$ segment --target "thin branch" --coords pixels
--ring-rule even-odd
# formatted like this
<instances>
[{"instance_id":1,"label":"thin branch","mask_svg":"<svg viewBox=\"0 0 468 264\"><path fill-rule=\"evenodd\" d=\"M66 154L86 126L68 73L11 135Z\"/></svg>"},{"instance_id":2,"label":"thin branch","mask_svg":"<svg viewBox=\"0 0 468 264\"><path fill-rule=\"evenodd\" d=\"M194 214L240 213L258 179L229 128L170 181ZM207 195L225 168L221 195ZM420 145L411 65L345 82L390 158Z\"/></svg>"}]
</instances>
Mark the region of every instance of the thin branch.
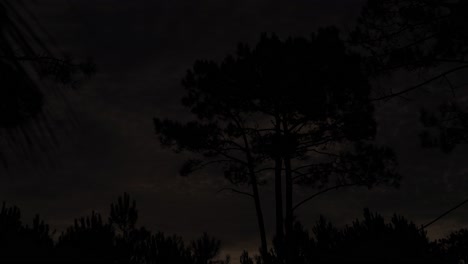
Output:
<instances>
[{"instance_id":1,"label":"thin branch","mask_svg":"<svg viewBox=\"0 0 468 264\"><path fill-rule=\"evenodd\" d=\"M245 149L237 147L231 147L229 148L223 148L223 151L238 151L245 152Z\"/></svg>"},{"instance_id":2,"label":"thin branch","mask_svg":"<svg viewBox=\"0 0 468 264\"><path fill-rule=\"evenodd\" d=\"M275 168L273 167L266 167L268 168L263 168L253 172L256 174L264 171L271 170L275 170Z\"/></svg>"},{"instance_id":3,"label":"thin branch","mask_svg":"<svg viewBox=\"0 0 468 264\"><path fill-rule=\"evenodd\" d=\"M340 155L333 153L326 152L315 150L317 149L306 149L314 152L315 152L319 154L331 156L336 157L341 157Z\"/></svg>"},{"instance_id":4,"label":"thin branch","mask_svg":"<svg viewBox=\"0 0 468 264\"><path fill-rule=\"evenodd\" d=\"M232 192L248 196L252 198L254 197L253 194L246 192L240 191L233 188L223 188L221 189L215 193L219 193L226 190L232 191Z\"/></svg>"},{"instance_id":5,"label":"thin branch","mask_svg":"<svg viewBox=\"0 0 468 264\"><path fill-rule=\"evenodd\" d=\"M397 47L396 50L404 50L410 48L428 40L429 40L437 36L437 35L435 32L434 34L426 36L420 39L416 40L413 42L412 42L400 47ZM379 54L379 56L387 56L392 54L392 52L385 52L387 53Z\"/></svg>"},{"instance_id":6,"label":"thin branch","mask_svg":"<svg viewBox=\"0 0 468 264\"><path fill-rule=\"evenodd\" d=\"M448 84L451 90L453 97L457 96L455 94L455 92L454 87L452 83L448 78L447 76L444 76L444 78Z\"/></svg>"},{"instance_id":7,"label":"thin branch","mask_svg":"<svg viewBox=\"0 0 468 264\"><path fill-rule=\"evenodd\" d=\"M223 156L234 161L238 162L242 164L247 165L247 162L240 159L232 156L223 152L222 151L217 149L213 149L213 151L217 152L218 154Z\"/></svg>"},{"instance_id":8,"label":"thin branch","mask_svg":"<svg viewBox=\"0 0 468 264\"><path fill-rule=\"evenodd\" d=\"M407 22L403 25L401 25L401 27L395 31L387 34L380 32L383 35L376 38L371 39L369 38L360 42L346 41L347 43L360 45L371 42L377 42L388 41L390 38L400 34L409 29L414 29L414 28L427 25L427 22L416 24L410 24Z\"/></svg>"},{"instance_id":9,"label":"thin branch","mask_svg":"<svg viewBox=\"0 0 468 264\"><path fill-rule=\"evenodd\" d=\"M464 65L452 69L442 73L434 77L419 84L405 89L398 92L387 95L380 97L371 99L371 101L376 101L388 99L404 94L421 87L430 83L436 80L444 77L449 74L463 69L468 68L468 65Z\"/></svg>"},{"instance_id":10,"label":"thin branch","mask_svg":"<svg viewBox=\"0 0 468 264\"><path fill-rule=\"evenodd\" d=\"M468 60L460 59L450 59L438 58L440 59L435 59L435 61L440 62L453 63L457 63L468 64Z\"/></svg>"},{"instance_id":11,"label":"thin branch","mask_svg":"<svg viewBox=\"0 0 468 264\"><path fill-rule=\"evenodd\" d=\"M301 177L305 177L306 176L311 175L311 173L303 173L295 171L293 171L291 172L297 175L297 176L292 177L293 182L294 181L299 178Z\"/></svg>"},{"instance_id":12,"label":"thin branch","mask_svg":"<svg viewBox=\"0 0 468 264\"><path fill-rule=\"evenodd\" d=\"M221 142L221 143L225 143L230 144L236 146L241 150L245 150L243 146L242 146L238 143L233 140L229 139L226 139L224 136Z\"/></svg>"},{"instance_id":13,"label":"thin branch","mask_svg":"<svg viewBox=\"0 0 468 264\"><path fill-rule=\"evenodd\" d=\"M270 129L264 128L266 129L261 129L246 127L248 128L242 128L249 131L250 129L250 131L259 132L268 132L277 131L274 129Z\"/></svg>"},{"instance_id":14,"label":"thin branch","mask_svg":"<svg viewBox=\"0 0 468 264\"><path fill-rule=\"evenodd\" d=\"M311 140L302 142L298 144L298 149L301 148L307 147L311 147L319 145L326 144L327 143L336 140L332 137L330 136L328 137L324 137L319 140Z\"/></svg>"},{"instance_id":15,"label":"thin branch","mask_svg":"<svg viewBox=\"0 0 468 264\"><path fill-rule=\"evenodd\" d=\"M447 215L465 204L468 202L468 199L465 199L465 200L455 206L442 214L433 220L426 224L421 227L421 231L422 230L426 228L434 223Z\"/></svg>"},{"instance_id":16,"label":"thin branch","mask_svg":"<svg viewBox=\"0 0 468 264\"><path fill-rule=\"evenodd\" d=\"M314 166L317 164L311 164L307 165L299 166L292 170L292 172L296 172L300 170L308 167Z\"/></svg>"},{"instance_id":17,"label":"thin branch","mask_svg":"<svg viewBox=\"0 0 468 264\"><path fill-rule=\"evenodd\" d=\"M310 118L305 117L301 119L296 122L291 126L290 131L300 131L301 128L308 123L309 119ZM294 129L299 128L296 130Z\"/></svg>"},{"instance_id":18,"label":"thin branch","mask_svg":"<svg viewBox=\"0 0 468 264\"><path fill-rule=\"evenodd\" d=\"M326 144L330 142L332 142L334 141L330 139L330 140L314 144L307 145L299 147L296 148L296 151L311 151L315 150L314 148L319 146L322 145Z\"/></svg>"},{"instance_id":19,"label":"thin branch","mask_svg":"<svg viewBox=\"0 0 468 264\"><path fill-rule=\"evenodd\" d=\"M352 184L342 184L327 188L316 193L303 200L297 204L293 207L293 211L305 203L318 196L329 191L338 189L343 187L347 187L354 186L361 184L362 183L354 183Z\"/></svg>"},{"instance_id":20,"label":"thin branch","mask_svg":"<svg viewBox=\"0 0 468 264\"><path fill-rule=\"evenodd\" d=\"M15 60L18 61L49 61L66 65L73 66L79 66L76 64L74 64L69 61L62 59L57 58L48 56L0 56L1 59Z\"/></svg>"}]
</instances>

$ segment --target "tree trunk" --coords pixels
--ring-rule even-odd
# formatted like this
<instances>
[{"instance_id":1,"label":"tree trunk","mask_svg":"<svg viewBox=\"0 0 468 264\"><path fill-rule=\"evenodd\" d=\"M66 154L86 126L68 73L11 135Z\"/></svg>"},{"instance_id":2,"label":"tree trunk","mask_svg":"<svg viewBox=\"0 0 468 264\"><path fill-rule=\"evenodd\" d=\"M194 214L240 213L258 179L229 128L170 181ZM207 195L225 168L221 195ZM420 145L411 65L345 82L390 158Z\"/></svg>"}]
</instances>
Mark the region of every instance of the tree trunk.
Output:
<instances>
[{"instance_id":1,"label":"tree trunk","mask_svg":"<svg viewBox=\"0 0 468 264\"><path fill-rule=\"evenodd\" d=\"M291 159L287 156L284 161L285 165L286 187L286 223L285 230L286 228L286 233L290 233L292 231L293 219L293 188L292 178L291 167Z\"/></svg>"},{"instance_id":2,"label":"tree trunk","mask_svg":"<svg viewBox=\"0 0 468 264\"><path fill-rule=\"evenodd\" d=\"M283 210L282 186L282 160L280 156L275 159L275 191L276 213L276 238L278 255L280 259L284 259L284 249L285 245L284 240L284 233Z\"/></svg>"},{"instance_id":3,"label":"tree trunk","mask_svg":"<svg viewBox=\"0 0 468 264\"><path fill-rule=\"evenodd\" d=\"M289 151L290 146L288 125L286 121L287 120L283 120L283 127L284 135L287 141L286 141L284 157L285 175L285 192L286 196L285 199L286 201L285 228L286 255L286 263L292 264L292 246L293 244L291 240L293 236L293 184L291 166L291 157Z\"/></svg>"},{"instance_id":4,"label":"tree trunk","mask_svg":"<svg viewBox=\"0 0 468 264\"><path fill-rule=\"evenodd\" d=\"M286 215L285 219L286 247L286 263L292 264L291 262L292 246L293 244L291 240L293 237L293 186L291 168L291 160L289 157L285 157L284 162L285 166L286 188Z\"/></svg>"},{"instance_id":5,"label":"tree trunk","mask_svg":"<svg viewBox=\"0 0 468 264\"><path fill-rule=\"evenodd\" d=\"M275 188L276 222L276 247L277 254L280 260L284 260L285 254L284 228L283 202L282 179L282 158L278 150L275 150ZM275 116L276 121L275 125L276 135L278 139L281 137L281 121L279 115Z\"/></svg>"},{"instance_id":6,"label":"tree trunk","mask_svg":"<svg viewBox=\"0 0 468 264\"><path fill-rule=\"evenodd\" d=\"M268 249L266 235L263 213L261 207L258 185L257 179L254 166L254 162L250 151L250 147L247 138L245 134L243 134L243 138L245 147L245 152L247 160L247 164L251 183L255 207L257 218L260 235L261 241L261 246L260 251L263 258L266 259L268 255Z\"/></svg>"},{"instance_id":7,"label":"tree trunk","mask_svg":"<svg viewBox=\"0 0 468 264\"><path fill-rule=\"evenodd\" d=\"M252 187L255 206L257 217L260 235L261 241L261 249L260 247L261 254L263 258L266 258L268 251L266 235L265 228L264 220L262 211L261 206L259 194L257 181L256 176L253 170L253 168L249 168Z\"/></svg>"}]
</instances>

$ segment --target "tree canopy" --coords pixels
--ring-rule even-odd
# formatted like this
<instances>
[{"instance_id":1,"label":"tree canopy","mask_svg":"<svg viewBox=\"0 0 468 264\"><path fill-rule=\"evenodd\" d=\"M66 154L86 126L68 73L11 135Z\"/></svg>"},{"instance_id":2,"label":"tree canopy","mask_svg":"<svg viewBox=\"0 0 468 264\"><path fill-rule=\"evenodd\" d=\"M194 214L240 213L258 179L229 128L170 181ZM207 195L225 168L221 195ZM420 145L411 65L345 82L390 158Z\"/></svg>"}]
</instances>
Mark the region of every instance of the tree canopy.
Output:
<instances>
[{"instance_id":1,"label":"tree canopy","mask_svg":"<svg viewBox=\"0 0 468 264\"><path fill-rule=\"evenodd\" d=\"M307 201L293 204L293 184L307 185L319 188L359 185L370 187L382 183L398 186L399 176L395 171L396 163L395 157L390 148L372 145L372 140L376 132L376 123L373 116L373 106L369 98L370 86L361 69L361 61L359 56L348 51L335 28L323 28L308 38L292 37L282 40L277 36L264 34L253 48L245 44L239 44L235 55L229 55L219 63L211 61L197 61L182 81L187 93L182 102L196 118L186 124L173 120L155 118L156 131L163 145L171 147L177 152L184 151L201 154L202 158L189 160L180 171L184 174L211 164L220 164L225 176L235 185L248 183L252 188L252 193L236 191L254 197L264 252L266 247L266 241L258 188L259 184L265 183L273 176L275 182L277 218L277 235L282 236L284 217L286 234L292 232L293 210ZM282 212L282 177L285 181L285 216Z\"/></svg>"}]
</instances>

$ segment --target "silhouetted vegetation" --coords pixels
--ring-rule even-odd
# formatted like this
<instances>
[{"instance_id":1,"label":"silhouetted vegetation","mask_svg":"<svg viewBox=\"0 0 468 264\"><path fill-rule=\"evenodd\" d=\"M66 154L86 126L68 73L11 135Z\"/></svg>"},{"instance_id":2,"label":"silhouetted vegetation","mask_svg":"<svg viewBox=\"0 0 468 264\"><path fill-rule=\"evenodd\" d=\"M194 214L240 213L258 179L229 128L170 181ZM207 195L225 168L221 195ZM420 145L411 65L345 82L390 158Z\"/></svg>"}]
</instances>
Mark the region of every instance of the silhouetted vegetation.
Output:
<instances>
[{"instance_id":1,"label":"silhouetted vegetation","mask_svg":"<svg viewBox=\"0 0 468 264\"><path fill-rule=\"evenodd\" d=\"M3 202L0 214L0 262L33 262L43 260L49 258L53 253L53 243L48 225L47 225L37 216L34 218L32 226L24 225L21 221L21 214L19 209L13 206L9 207Z\"/></svg>"},{"instance_id":2,"label":"silhouetted vegetation","mask_svg":"<svg viewBox=\"0 0 468 264\"><path fill-rule=\"evenodd\" d=\"M261 241L259 256L252 256L245 250L240 257L241 264L376 263L457 263L460 259L468 261L468 229L460 229L439 240L430 241L423 226L419 227L405 218L395 214L388 222L380 215L365 208L363 218L339 228L321 216L309 232L295 217L294 210L319 195L342 187L359 186L370 188L380 184L398 188L400 181L395 154L389 147L375 145L377 125L374 115L374 101L406 96L410 92L442 79L454 95L437 110L421 111L421 120L427 129L420 134L423 147L439 147L447 153L459 144L468 143L468 110L456 95L456 87L450 77L467 69L468 36L467 1L401 0L369 0L348 42L343 41L335 27L322 28L308 38L294 37L282 39L273 34L263 34L256 45L239 44L235 55L229 55L220 62L201 60L196 62L181 81L187 92L181 103L194 115L194 120L186 123L155 117L154 124L161 143L177 152L184 151L198 156L187 161L179 171L184 176L211 165L218 165L223 175L235 188L223 188L253 198ZM32 262L229 264L231 257L220 258L221 241L204 233L196 240L185 242L181 236L151 231L137 224L139 213L134 202L126 193L111 204L108 218L93 210L89 216L79 217L55 239L48 225L37 214L30 225L23 224L19 208L3 203L0 212L0 262ZM76 63L70 58L56 56L19 10L28 9L6 1L0 1L0 143L34 145L36 133L54 134L43 113L46 90L42 87L47 81L73 87L79 84L78 78L94 73L92 62ZM424 71L423 79L416 79L413 85L371 97L370 79L388 78L389 73L413 75L415 71ZM261 186L274 181L275 193L275 236L269 248L261 198ZM316 189L315 193L296 202L294 185ZM2 146L0 148L0 160L5 161Z\"/></svg>"},{"instance_id":3,"label":"silhouetted vegetation","mask_svg":"<svg viewBox=\"0 0 468 264\"><path fill-rule=\"evenodd\" d=\"M402 74L414 83L409 86L406 81L399 90L394 87L383 87L391 91L385 90L374 99L379 100L401 97L407 100L410 92L430 86L444 87L449 95L442 98L438 109L422 109L421 114L421 120L426 128L420 135L422 147L437 147L446 152L451 151L456 145L467 142L468 136L467 113L464 89L466 85L463 78L468 68L468 61L466 55L468 48L468 3L464 1L457 1L443 0L438 1L424 0L370 0L364 7L357 26L351 37L352 42L360 49L360 53L364 55L369 74L374 78L388 78L388 74Z\"/></svg>"},{"instance_id":4,"label":"silhouetted vegetation","mask_svg":"<svg viewBox=\"0 0 468 264\"><path fill-rule=\"evenodd\" d=\"M37 215L33 220L32 226L22 224L20 210L16 207L3 204L0 213L0 262L6 262L111 263L169 263L192 264L230 264L230 256L219 260L221 242L205 233L199 238L188 243L184 243L183 239L176 235L168 236L161 232L154 233L136 225L138 220L134 200L129 207L133 209L120 211L118 223L112 213L107 222L98 212L92 212L90 216L78 218L54 241L48 226ZM467 259L468 232L465 228L451 233L443 239L430 241L424 230L402 216L394 215L388 222L380 215L365 208L363 219L357 219L350 224L340 228L335 226L322 215L312 227L310 234L300 222L295 222L288 243L294 243L290 256L292 263L302 264L323 263L456 263L461 259ZM242 264L283 263L283 258L277 254L282 250L277 243L268 252L268 258L252 257L245 250L239 259ZM122 206L126 208L126 201L131 201L127 193L118 198L117 205L112 203L111 208Z\"/></svg>"},{"instance_id":5,"label":"silhouetted vegetation","mask_svg":"<svg viewBox=\"0 0 468 264\"><path fill-rule=\"evenodd\" d=\"M32 227L21 222L20 210L13 206L8 207L4 202L0 213L0 262L28 262L91 263L155 263L200 264L229 264L229 256L224 260L218 260L221 245L219 240L212 237L205 232L201 237L186 244L181 237L175 235L169 236L161 232L153 233L142 227L136 227L138 217L135 201L131 202L128 194L119 197L117 203L111 205L111 213L107 221L98 212L93 212L88 216L75 219L74 223L61 233L56 241L53 241L49 226L40 220L39 216L35 216Z\"/></svg>"},{"instance_id":6,"label":"silhouetted vegetation","mask_svg":"<svg viewBox=\"0 0 468 264\"><path fill-rule=\"evenodd\" d=\"M425 148L438 148L447 153L451 152L455 147L468 142L468 110L466 106L466 71L468 67L466 56L468 49L468 1L437 0L368 0L358 20L358 24L351 36L351 41L358 49L365 59L368 75L379 80L384 80L394 75L405 81L400 84L398 90L394 86L384 86L380 94L375 97L374 101L396 98L411 100L411 92L425 88L429 88L427 98L419 96L420 101L428 101L435 100L439 107L423 107L420 112L420 120L425 127L419 134L421 146ZM465 200L444 213L440 217L444 216L467 203L468 199Z\"/></svg>"},{"instance_id":7,"label":"silhouetted vegetation","mask_svg":"<svg viewBox=\"0 0 468 264\"><path fill-rule=\"evenodd\" d=\"M220 63L198 60L182 81L187 93L182 102L195 116L198 120L184 124L171 120L155 119L155 127L163 145L171 147L175 150L201 154L202 158L189 160L180 172L185 174L212 164L221 165L226 178L236 186L247 183L252 189L251 193L243 192L254 199L263 251L265 256L267 245L258 187L273 177L275 182L276 216L276 242L285 246L283 255L287 258L289 249L293 244L287 241L293 228L294 210L318 194L295 203L293 185L307 186L322 190L328 190L351 186L364 186L370 188L379 184L398 186L400 177L396 172L396 159L390 148L372 144L376 131L376 123L373 116L373 106L369 99L370 87L360 68L361 62L359 56L348 51L336 28L323 28L309 38L290 38L283 40L274 35L263 35L254 48L239 43L236 55L228 56ZM283 203L283 185L285 192L285 200Z\"/></svg>"},{"instance_id":8,"label":"silhouetted vegetation","mask_svg":"<svg viewBox=\"0 0 468 264\"><path fill-rule=\"evenodd\" d=\"M443 80L455 74L462 74L467 67L465 57L468 42L467 19L468 5L466 1L460 1L442 0L438 1L426 0L369 0L364 7L358 20L358 24L351 36L352 42L361 48L360 53L366 57L369 72L374 76L406 70L413 74L417 71L423 76L423 80L418 84L381 95L389 98L393 96L404 95L408 92L439 80Z\"/></svg>"},{"instance_id":9,"label":"silhouetted vegetation","mask_svg":"<svg viewBox=\"0 0 468 264\"><path fill-rule=\"evenodd\" d=\"M352 224L339 228L322 216L312 227L310 234L299 222L295 222L292 243L295 243L292 263L304 264L313 263L459 263L458 261L467 259L466 246L468 232L464 229L452 233L443 239L430 241L424 230L402 216L394 215L387 223L379 213L373 213L365 208L363 220L356 219ZM245 251L240 259L242 264L267 263L259 259L254 260ZM277 256L276 247L270 251L271 263L284 263Z\"/></svg>"}]
</instances>

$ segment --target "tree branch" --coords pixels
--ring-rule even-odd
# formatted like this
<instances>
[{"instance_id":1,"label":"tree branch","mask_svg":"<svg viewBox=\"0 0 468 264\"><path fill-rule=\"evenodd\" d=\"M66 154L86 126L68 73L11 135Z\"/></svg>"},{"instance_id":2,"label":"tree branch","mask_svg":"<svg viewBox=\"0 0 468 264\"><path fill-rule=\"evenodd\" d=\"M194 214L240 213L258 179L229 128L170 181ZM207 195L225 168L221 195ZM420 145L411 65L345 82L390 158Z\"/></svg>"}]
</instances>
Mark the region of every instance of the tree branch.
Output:
<instances>
[{"instance_id":1,"label":"tree branch","mask_svg":"<svg viewBox=\"0 0 468 264\"><path fill-rule=\"evenodd\" d=\"M297 167L291 171L297 173L299 170L309 167L316 165L317 164L307 164L309 165L305 165Z\"/></svg>"},{"instance_id":2,"label":"tree branch","mask_svg":"<svg viewBox=\"0 0 468 264\"><path fill-rule=\"evenodd\" d=\"M229 159L225 159L227 160L214 160L199 164L196 169L192 170L195 171L200 170L204 168L209 165L218 163L231 162L233 161Z\"/></svg>"},{"instance_id":3,"label":"tree branch","mask_svg":"<svg viewBox=\"0 0 468 264\"><path fill-rule=\"evenodd\" d=\"M247 165L247 162L240 159L232 156L223 152L222 151L217 149L213 149L213 151L217 152L218 154L223 156L227 158L242 164Z\"/></svg>"},{"instance_id":4,"label":"tree branch","mask_svg":"<svg viewBox=\"0 0 468 264\"><path fill-rule=\"evenodd\" d=\"M254 197L253 194L246 192L240 191L233 188L223 188L221 189L215 193L219 193L226 190L232 191L232 192L248 196L252 198Z\"/></svg>"},{"instance_id":5,"label":"tree branch","mask_svg":"<svg viewBox=\"0 0 468 264\"><path fill-rule=\"evenodd\" d=\"M387 95L381 97L370 99L372 101L376 101L388 99L404 94L421 87L432 82L436 80L444 77L449 74L463 69L468 68L468 65L461 65L463 66L456 67L440 74L434 77L419 84L405 89L398 92Z\"/></svg>"},{"instance_id":6,"label":"tree branch","mask_svg":"<svg viewBox=\"0 0 468 264\"><path fill-rule=\"evenodd\" d=\"M268 167L266 168L262 168L254 172L256 174L264 171L271 170L275 170L275 168L273 167Z\"/></svg>"},{"instance_id":7,"label":"tree branch","mask_svg":"<svg viewBox=\"0 0 468 264\"><path fill-rule=\"evenodd\" d=\"M326 152L315 150L317 149L306 149L314 152L315 152L319 154L331 156L336 157L341 157L340 155L333 153Z\"/></svg>"},{"instance_id":8,"label":"tree branch","mask_svg":"<svg viewBox=\"0 0 468 264\"><path fill-rule=\"evenodd\" d=\"M465 204L468 202L468 199L465 199L465 200L455 206L447 211L440 215L436 218L428 223L424 225L420 228L422 230L426 228L434 223L447 215Z\"/></svg>"},{"instance_id":9,"label":"tree branch","mask_svg":"<svg viewBox=\"0 0 468 264\"><path fill-rule=\"evenodd\" d=\"M318 196L322 194L332 190L337 189L344 187L356 186L362 183L354 183L352 184L341 184L331 187L327 188L316 193L303 200L297 204L293 207L293 211L305 203Z\"/></svg>"},{"instance_id":10,"label":"tree branch","mask_svg":"<svg viewBox=\"0 0 468 264\"><path fill-rule=\"evenodd\" d=\"M297 176L292 177L293 182L294 181L299 178L301 177L305 177L306 176L311 175L311 173L304 173L298 172L293 170L292 173L296 174Z\"/></svg>"},{"instance_id":11,"label":"tree branch","mask_svg":"<svg viewBox=\"0 0 468 264\"><path fill-rule=\"evenodd\" d=\"M58 63L65 65L74 66L79 66L79 65L71 63L71 62L66 60L48 56L0 56L1 59L15 60L18 61L48 61Z\"/></svg>"}]
</instances>

